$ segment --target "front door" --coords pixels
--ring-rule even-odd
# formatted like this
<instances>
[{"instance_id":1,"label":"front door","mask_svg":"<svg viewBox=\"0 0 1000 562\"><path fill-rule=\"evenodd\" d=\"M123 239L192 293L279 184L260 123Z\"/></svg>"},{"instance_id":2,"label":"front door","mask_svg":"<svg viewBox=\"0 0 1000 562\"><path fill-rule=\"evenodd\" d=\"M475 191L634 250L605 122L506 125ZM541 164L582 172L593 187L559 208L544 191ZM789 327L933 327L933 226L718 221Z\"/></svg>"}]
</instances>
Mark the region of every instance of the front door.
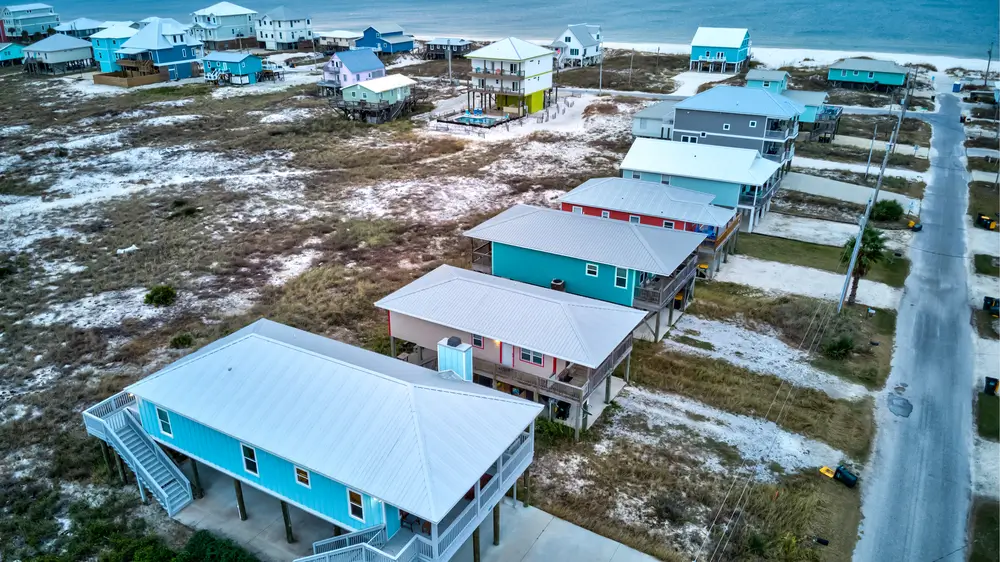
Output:
<instances>
[{"instance_id":1,"label":"front door","mask_svg":"<svg viewBox=\"0 0 1000 562\"><path fill-rule=\"evenodd\" d=\"M509 367L513 367L513 356L514 346L508 344L502 343L501 346L501 364Z\"/></svg>"}]
</instances>

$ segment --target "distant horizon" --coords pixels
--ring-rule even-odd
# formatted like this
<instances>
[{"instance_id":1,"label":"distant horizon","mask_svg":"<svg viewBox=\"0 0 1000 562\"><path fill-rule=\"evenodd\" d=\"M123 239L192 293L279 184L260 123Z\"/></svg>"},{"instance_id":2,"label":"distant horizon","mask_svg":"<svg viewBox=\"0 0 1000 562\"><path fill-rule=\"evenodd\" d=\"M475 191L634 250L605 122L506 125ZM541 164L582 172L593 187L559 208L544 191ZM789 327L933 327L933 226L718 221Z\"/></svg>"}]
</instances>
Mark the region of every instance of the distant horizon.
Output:
<instances>
[{"instance_id":1,"label":"distant horizon","mask_svg":"<svg viewBox=\"0 0 1000 562\"><path fill-rule=\"evenodd\" d=\"M328 3L309 0L261 3L241 0L234 2L262 13L283 4L309 13L316 29L346 29L359 31L373 24L395 22L413 35L442 35L490 38L512 35L533 41L557 36L567 24L587 22L602 24L607 41L619 43L653 43L688 44L698 26L749 27L755 47L916 54L985 59L987 49L1000 33L1000 6L991 0L957 0L948 6L936 0L865 2L861 0L842 0L841 5L819 5L799 0L774 0L770 14L749 13L741 0L718 0L711 15L678 2L664 2L652 9L642 4L642 0L620 0L613 15L605 3L592 0L544 4L520 9L516 20L499 7L493 14L462 0L420 0L419 4L396 0L376 0L364 9L332 10ZM161 0L152 11L144 3L122 4L108 0L75 0L51 3L64 21L84 17L107 20L137 20L152 16L170 17L189 23L192 12L215 3L211 0ZM844 14L863 12L866 18L845 18Z\"/></svg>"}]
</instances>

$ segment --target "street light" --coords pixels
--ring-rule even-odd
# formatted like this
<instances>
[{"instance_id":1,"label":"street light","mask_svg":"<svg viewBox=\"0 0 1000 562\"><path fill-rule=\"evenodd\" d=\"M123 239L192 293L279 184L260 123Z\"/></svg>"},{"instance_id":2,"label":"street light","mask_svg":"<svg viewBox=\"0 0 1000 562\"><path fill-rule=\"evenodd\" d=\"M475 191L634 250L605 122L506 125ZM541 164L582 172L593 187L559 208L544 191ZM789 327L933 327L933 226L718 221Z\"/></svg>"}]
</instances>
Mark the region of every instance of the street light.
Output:
<instances>
[{"instance_id":1,"label":"street light","mask_svg":"<svg viewBox=\"0 0 1000 562\"><path fill-rule=\"evenodd\" d=\"M867 179L869 172L872 156L874 145L875 140L877 135L878 123L876 122L871 143L864 179Z\"/></svg>"}]
</instances>

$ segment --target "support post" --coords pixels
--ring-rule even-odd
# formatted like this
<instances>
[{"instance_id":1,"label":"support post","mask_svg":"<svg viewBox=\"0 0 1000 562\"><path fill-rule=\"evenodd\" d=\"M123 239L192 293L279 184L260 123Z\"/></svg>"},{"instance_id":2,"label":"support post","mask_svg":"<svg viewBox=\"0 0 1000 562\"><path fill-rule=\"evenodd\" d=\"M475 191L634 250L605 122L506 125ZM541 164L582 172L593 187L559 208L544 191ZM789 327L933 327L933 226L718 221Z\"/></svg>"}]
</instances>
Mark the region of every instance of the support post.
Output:
<instances>
[{"instance_id":1,"label":"support post","mask_svg":"<svg viewBox=\"0 0 1000 562\"><path fill-rule=\"evenodd\" d=\"M291 520L290 518L288 505L285 501L280 501L281 510L284 523L286 537L286 541L290 544L294 543L295 539L293 534Z\"/></svg>"},{"instance_id":2,"label":"support post","mask_svg":"<svg viewBox=\"0 0 1000 562\"><path fill-rule=\"evenodd\" d=\"M605 382L605 398L604 403L609 404L611 400L611 382L612 376L609 374Z\"/></svg>"},{"instance_id":3,"label":"support post","mask_svg":"<svg viewBox=\"0 0 1000 562\"><path fill-rule=\"evenodd\" d=\"M137 477L136 480L137 483L141 500L144 505L148 505L149 503L148 497L146 493L145 489L141 481Z\"/></svg>"},{"instance_id":4,"label":"support post","mask_svg":"<svg viewBox=\"0 0 1000 562\"><path fill-rule=\"evenodd\" d=\"M659 341L660 331L660 326L661 314L662 308L656 312L655 318L654 331L654 343L657 343Z\"/></svg>"},{"instance_id":5,"label":"support post","mask_svg":"<svg viewBox=\"0 0 1000 562\"><path fill-rule=\"evenodd\" d=\"M581 429L583 424L584 408L584 402L581 401L578 406L578 410L576 422L574 429L574 438L577 442L580 437Z\"/></svg>"},{"instance_id":6,"label":"support post","mask_svg":"<svg viewBox=\"0 0 1000 562\"><path fill-rule=\"evenodd\" d=\"M124 461L120 455L116 455L117 459L117 468L120 480L122 484L126 484L128 480L127 475L127 470Z\"/></svg>"},{"instance_id":7,"label":"support post","mask_svg":"<svg viewBox=\"0 0 1000 562\"><path fill-rule=\"evenodd\" d=\"M500 514L501 504L498 502L493 509L493 545L497 547L500 543Z\"/></svg>"},{"instance_id":8,"label":"support post","mask_svg":"<svg viewBox=\"0 0 1000 562\"><path fill-rule=\"evenodd\" d=\"M193 478L192 483L193 491L193 495L195 499L199 499L204 497L204 490L202 487L200 480L200 476L198 471L197 462L192 458L190 458Z\"/></svg>"},{"instance_id":9,"label":"support post","mask_svg":"<svg viewBox=\"0 0 1000 562\"><path fill-rule=\"evenodd\" d=\"M246 512L242 489L241 483L238 479L233 479L236 496L239 517L241 521L246 521L248 517Z\"/></svg>"},{"instance_id":10,"label":"support post","mask_svg":"<svg viewBox=\"0 0 1000 562\"><path fill-rule=\"evenodd\" d=\"M481 562L480 541L480 528L477 526L473 532L472 536L473 546L473 562Z\"/></svg>"},{"instance_id":11,"label":"support post","mask_svg":"<svg viewBox=\"0 0 1000 562\"><path fill-rule=\"evenodd\" d=\"M524 484L524 496L523 505L526 507L530 505L530 467L526 468L523 474Z\"/></svg>"},{"instance_id":12,"label":"support post","mask_svg":"<svg viewBox=\"0 0 1000 562\"><path fill-rule=\"evenodd\" d=\"M390 353L393 358L397 358L396 349L396 344L395 339L394 337L390 335Z\"/></svg>"},{"instance_id":13,"label":"support post","mask_svg":"<svg viewBox=\"0 0 1000 562\"><path fill-rule=\"evenodd\" d=\"M631 356L631 352L630 352L626 359L625 376L625 382L628 383L630 382L630 372Z\"/></svg>"},{"instance_id":14,"label":"support post","mask_svg":"<svg viewBox=\"0 0 1000 562\"><path fill-rule=\"evenodd\" d=\"M114 470L112 467L112 463L113 463L110 449L106 442L102 440L99 440L102 456L105 462L108 472L109 476L113 474Z\"/></svg>"}]
</instances>

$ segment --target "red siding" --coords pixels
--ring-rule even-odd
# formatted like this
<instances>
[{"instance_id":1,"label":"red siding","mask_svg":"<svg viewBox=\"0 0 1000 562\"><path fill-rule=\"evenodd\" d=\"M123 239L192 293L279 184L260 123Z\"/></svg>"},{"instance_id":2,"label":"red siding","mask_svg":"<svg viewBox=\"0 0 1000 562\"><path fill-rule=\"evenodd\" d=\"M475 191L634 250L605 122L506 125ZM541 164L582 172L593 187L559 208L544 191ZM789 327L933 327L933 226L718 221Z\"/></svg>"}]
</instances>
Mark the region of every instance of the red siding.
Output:
<instances>
[{"instance_id":1,"label":"red siding","mask_svg":"<svg viewBox=\"0 0 1000 562\"><path fill-rule=\"evenodd\" d=\"M674 223L674 229L679 230L695 231L697 226L695 223L685 223L687 222L646 215L639 215L641 224L662 227L664 220L672 220ZM562 203L562 210L572 212L574 206L582 208L585 215L600 217L603 209L595 207L591 207ZM628 221L630 214L618 211L609 211L610 217L614 219Z\"/></svg>"}]
</instances>

